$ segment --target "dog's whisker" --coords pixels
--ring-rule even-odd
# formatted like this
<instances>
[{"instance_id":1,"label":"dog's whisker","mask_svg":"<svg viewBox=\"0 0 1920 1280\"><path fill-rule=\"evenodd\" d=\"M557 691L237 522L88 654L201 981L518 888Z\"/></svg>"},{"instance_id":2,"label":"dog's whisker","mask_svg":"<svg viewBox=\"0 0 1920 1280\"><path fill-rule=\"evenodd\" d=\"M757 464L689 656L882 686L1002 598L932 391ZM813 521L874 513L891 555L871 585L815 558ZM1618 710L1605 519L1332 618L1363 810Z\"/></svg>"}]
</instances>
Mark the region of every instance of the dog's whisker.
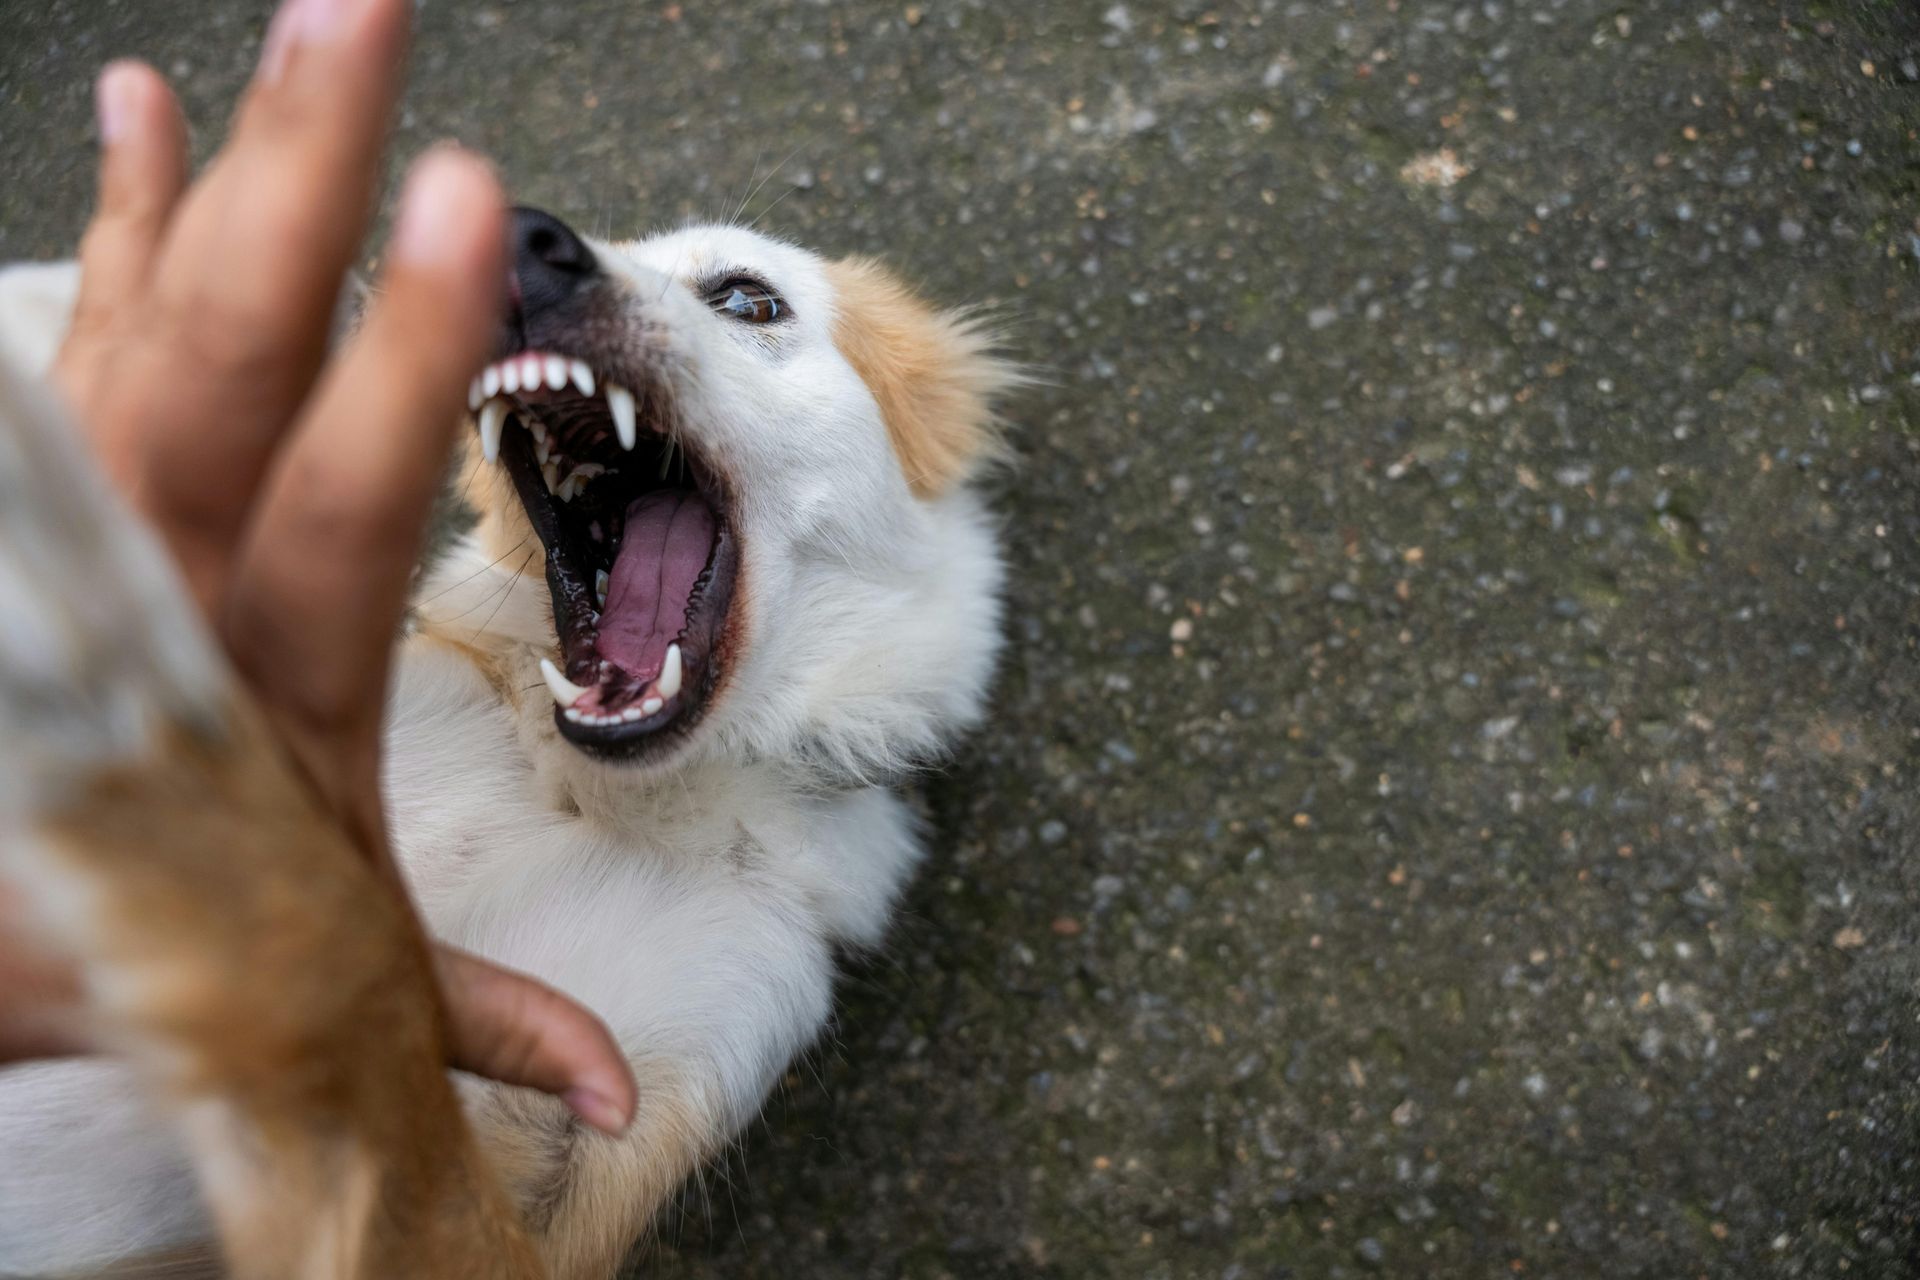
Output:
<instances>
[{"instance_id":1,"label":"dog's whisker","mask_svg":"<svg viewBox=\"0 0 1920 1280\"><path fill-rule=\"evenodd\" d=\"M476 468L468 468L467 473L458 492L453 495L453 500L457 503L465 505L477 472Z\"/></svg>"},{"instance_id":2,"label":"dog's whisker","mask_svg":"<svg viewBox=\"0 0 1920 1280\"><path fill-rule=\"evenodd\" d=\"M505 591L501 593L500 600L488 617L472 634L476 638L486 631L505 604L526 568L531 561L535 552L530 550L508 582Z\"/></svg>"},{"instance_id":3,"label":"dog's whisker","mask_svg":"<svg viewBox=\"0 0 1920 1280\"><path fill-rule=\"evenodd\" d=\"M798 184L793 184L784 192L758 214L746 227L750 230L757 229L764 220L783 202L795 191L800 189Z\"/></svg>"},{"instance_id":4,"label":"dog's whisker","mask_svg":"<svg viewBox=\"0 0 1920 1280\"><path fill-rule=\"evenodd\" d=\"M729 221L736 222L765 184L786 167L798 153L802 144L796 144L779 163L769 169L767 173L753 188ZM746 226L750 229L759 222L761 218L757 217ZM764 210L761 217L765 216Z\"/></svg>"},{"instance_id":5,"label":"dog's whisker","mask_svg":"<svg viewBox=\"0 0 1920 1280\"><path fill-rule=\"evenodd\" d=\"M736 222L759 188L755 183L760 162L764 155L764 144L755 152L755 157L746 182L743 186L747 192L741 199L731 216L723 220L730 223Z\"/></svg>"},{"instance_id":6,"label":"dog's whisker","mask_svg":"<svg viewBox=\"0 0 1920 1280\"><path fill-rule=\"evenodd\" d=\"M434 593L415 602L416 607L430 603L459 588L495 568L522 548L530 535L523 535L514 546L497 558L474 572Z\"/></svg>"},{"instance_id":7,"label":"dog's whisker","mask_svg":"<svg viewBox=\"0 0 1920 1280\"><path fill-rule=\"evenodd\" d=\"M530 550L518 569L507 575L501 585L489 591L478 600L459 613L434 621L448 623L457 621L494 600L495 596L511 590L515 580L536 552ZM483 570L471 576L476 577L487 571Z\"/></svg>"}]
</instances>

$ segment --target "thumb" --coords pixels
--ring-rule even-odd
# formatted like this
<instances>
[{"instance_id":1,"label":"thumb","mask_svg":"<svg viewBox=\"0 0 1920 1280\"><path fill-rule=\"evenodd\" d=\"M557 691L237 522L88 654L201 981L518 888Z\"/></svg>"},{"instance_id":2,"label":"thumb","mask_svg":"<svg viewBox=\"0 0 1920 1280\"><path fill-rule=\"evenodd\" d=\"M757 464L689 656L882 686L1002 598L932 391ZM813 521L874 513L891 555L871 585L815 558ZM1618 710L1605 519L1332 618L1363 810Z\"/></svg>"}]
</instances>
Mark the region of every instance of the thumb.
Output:
<instances>
[{"instance_id":1,"label":"thumb","mask_svg":"<svg viewBox=\"0 0 1920 1280\"><path fill-rule=\"evenodd\" d=\"M608 1133L620 1133L630 1122L637 1103L636 1084L615 1039L600 1020L565 995L533 979L452 947L437 945L435 961L448 1012L454 1066L505 1083L526 1086L557 1095L585 1122Z\"/></svg>"}]
</instances>

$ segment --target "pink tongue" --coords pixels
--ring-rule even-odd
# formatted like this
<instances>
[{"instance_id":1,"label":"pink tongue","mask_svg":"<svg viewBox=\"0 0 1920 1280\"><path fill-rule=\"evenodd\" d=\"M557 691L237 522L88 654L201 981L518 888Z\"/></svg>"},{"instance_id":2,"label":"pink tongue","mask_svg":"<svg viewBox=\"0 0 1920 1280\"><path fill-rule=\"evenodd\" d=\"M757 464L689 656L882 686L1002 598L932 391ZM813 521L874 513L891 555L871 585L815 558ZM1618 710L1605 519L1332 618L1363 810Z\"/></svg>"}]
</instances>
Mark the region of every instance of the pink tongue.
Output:
<instances>
[{"instance_id":1,"label":"pink tongue","mask_svg":"<svg viewBox=\"0 0 1920 1280\"><path fill-rule=\"evenodd\" d=\"M596 647L600 656L642 683L656 677L664 662L666 650L685 626L689 598L710 554L715 532L714 514L698 493L691 490L655 490L637 499L627 509L624 532L612 569Z\"/></svg>"}]
</instances>

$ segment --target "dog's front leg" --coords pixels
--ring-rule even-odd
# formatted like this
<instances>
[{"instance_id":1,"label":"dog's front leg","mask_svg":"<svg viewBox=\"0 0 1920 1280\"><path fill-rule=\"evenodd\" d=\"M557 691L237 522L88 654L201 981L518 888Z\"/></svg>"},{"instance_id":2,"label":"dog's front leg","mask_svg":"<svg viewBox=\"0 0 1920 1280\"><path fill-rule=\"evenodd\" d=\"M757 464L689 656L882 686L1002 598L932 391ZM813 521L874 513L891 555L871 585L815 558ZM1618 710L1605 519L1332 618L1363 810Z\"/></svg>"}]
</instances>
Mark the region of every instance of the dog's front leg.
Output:
<instances>
[{"instance_id":1,"label":"dog's front leg","mask_svg":"<svg viewBox=\"0 0 1920 1280\"><path fill-rule=\"evenodd\" d=\"M410 913L319 805L213 646L164 553L88 467L70 426L40 390L0 365L0 886L14 920L79 972L88 1033L125 1052L176 1105L232 1273L241 1277L538 1276L541 1266L466 1128L445 1072L445 1034L426 942Z\"/></svg>"}]
</instances>

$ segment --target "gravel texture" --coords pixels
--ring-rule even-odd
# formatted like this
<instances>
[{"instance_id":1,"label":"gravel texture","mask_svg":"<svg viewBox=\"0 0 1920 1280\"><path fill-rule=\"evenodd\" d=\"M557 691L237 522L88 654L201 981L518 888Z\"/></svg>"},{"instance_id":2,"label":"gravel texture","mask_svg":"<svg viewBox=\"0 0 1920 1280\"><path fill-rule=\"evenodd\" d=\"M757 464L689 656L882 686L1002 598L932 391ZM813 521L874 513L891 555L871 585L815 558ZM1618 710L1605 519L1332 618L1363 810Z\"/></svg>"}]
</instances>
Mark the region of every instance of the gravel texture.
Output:
<instances>
[{"instance_id":1,"label":"gravel texture","mask_svg":"<svg viewBox=\"0 0 1920 1280\"><path fill-rule=\"evenodd\" d=\"M828 251L880 251L944 299L999 304L1018 350L1051 376L1016 411L1021 463L1002 483L1014 570L1012 643L989 731L925 789L938 843L886 954L852 965L836 1030L662 1232L650 1272L671 1277L1894 1276L1920 1275L1920 431L1920 13L1906 0L1165 3L428 2L399 152L451 135L495 154L520 194L600 233L736 212ZM0 59L0 258L69 252L89 201L88 73L110 54L142 53L181 83L204 151L258 48L259 3L8 3Z\"/></svg>"}]
</instances>

